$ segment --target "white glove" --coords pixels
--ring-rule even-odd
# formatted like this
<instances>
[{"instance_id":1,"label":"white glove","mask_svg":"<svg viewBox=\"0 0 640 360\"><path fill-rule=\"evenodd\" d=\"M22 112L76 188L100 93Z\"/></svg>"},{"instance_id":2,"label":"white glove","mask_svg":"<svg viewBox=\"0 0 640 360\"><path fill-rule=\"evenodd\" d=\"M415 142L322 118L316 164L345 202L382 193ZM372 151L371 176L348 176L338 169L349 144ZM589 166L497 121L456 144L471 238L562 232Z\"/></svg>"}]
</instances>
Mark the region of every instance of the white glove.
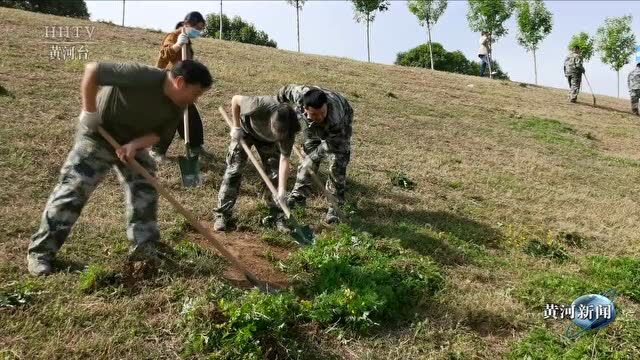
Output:
<instances>
[{"instance_id":1,"label":"white glove","mask_svg":"<svg viewBox=\"0 0 640 360\"><path fill-rule=\"evenodd\" d=\"M234 140L238 142L245 137L245 133L243 129L239 127L237 128L232 128L230 132L230 137Z\"/></svg>"},{"instance_id":2,"label":"white glove","mask_svg":"<svg viewBox=\"0 0 640 360\"><path fill-rule=\"evenodd\" d=\"M273 199L275 203L279 206L281 206L281 204L287 204L287 197L285 193L281 194L277 194Z\"/></svg>"},{"instance_id":3,"label":"white glove","mask_svg":"<svg viewBox=\"0 0 640 360\"><path fill-rule=\"evenodd\" d=\"M188 43L189 42L189 38L187 34L183 33L181 33L178 37L177 41L176 43L181 46L182 46Z\"/></svg>"},{"instance_id":4,"label":"white glove","mask_svg":"<svg viewBox=\"0 0 640 360\"><path fill-rule=\"evenodd\" d=\"M97 112L88 112L83 110L79 117L79 122L84 126L90 131L97 131L98 127L102 124L102 120L100 114Z\"/></svg>"}]
</instances>

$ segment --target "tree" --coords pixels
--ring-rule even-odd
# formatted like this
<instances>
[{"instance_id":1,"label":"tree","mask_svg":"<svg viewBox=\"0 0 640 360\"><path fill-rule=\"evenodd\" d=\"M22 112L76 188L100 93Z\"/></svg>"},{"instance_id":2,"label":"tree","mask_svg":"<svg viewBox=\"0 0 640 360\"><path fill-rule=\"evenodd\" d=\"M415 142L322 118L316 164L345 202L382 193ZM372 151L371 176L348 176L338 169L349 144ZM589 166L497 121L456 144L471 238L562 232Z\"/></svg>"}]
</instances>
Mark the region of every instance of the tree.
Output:
<instances>
[{"instance_id":1,"label":"tree","mask_svg":"<svg viewBox=\"0 0 640 360\"><path fill-rule=\"evenodd\" d=\"M66 16L87 19L89 18L88 10L84 0L4 0L0 0L0 7L6 7L15 8L23 10L43 13L62 16Z\"/></svg>"},{"instance_id":2,"label":"tree","mask_svg":"<svg viewBox=\"0 0 640 360\"><path fill-rule=\"evenodd\" d=\"M535 83L538 84L536 52L540 42L552 31L552 16L551 12L547 10L542 0L519 0L516 4L517 18L517 22L519 33L517 38L519 43L528 51L532 51L534 62L534 67Z\"/></svg>"},{"instance_id":3,"label":"tree","mask_svg":"<svg viewBox=\"0 0 640 360\"><path fill-rule=\"evenodd\" d=\"M300 51L300 30L299 13L301 10L305 2L305 0L287 0L288 3L296 8L296 15L297 35L297 47L299 53Z\"/></svg>"},{"instance_id":4,"label":"tree","mask_svg":"<svg viewBox=\"0 0 640 360\"><path fill-rule=\"evenodd\" d=\"M449 72L478 76L480 65L478 62L468 60L461 51L456 51L450 52L445 50L441 44L433 42L431 48L426 44L421 45L405 52L398 53L395 63L397 65L418 67L425 68L431 68L431 59L433 59L435 67L439 70ZM493 60L492 65L496 73L495 77L501 79L509 79L508 75L502 71L497 63Z\"/></svg>"},{"instance_id":5,"label":"tree","mask_svg":"<svg viewBox=\"0 0 640 360\"><path fill-rule=\"evenodd\" d=\"M270 36L263 31L257 30L253 24L244 21L238 15L230 19L225 15L220 16L219 14L212 13L207 15L206 26L202 36L216 38L220 37L220 18L222 18L222 22L225 29L222 39L225 40L271 47L277 47L277 43L268 37Z\"/></svg>"},{"instance_id":6,"label":"tree","mask_svg":"<svg viewBox=\"0 0 640 360\"><path fill-rule=\"evenodd\" d=\"M432 50L431 29L437 22L446 9L447 7L447 0L409 0L407 4L409 9L418 19L421 26L426 26L428 35L428 41L431 60L431 69L434 70L434 64Z\"/></svg>"},{"instance_id":7,"label":"tree","mask_svg":"<svg viewBox=\"0 0 640 360\"><path fill-rule=\"evenodd\" d=\"M367 57L369 63L370 61L370 23L374 21L376 11L382 12L388 10L389 5L389 0L351 0L354 5L354 9L355 15L354 17L357 22L366 21L367 49Z\"/></svg>"},{"instance_id":8,"label":"tree","mask_svg":"<svg viewBox=\"0 0 640 360\"><path fill-rule=\"evenodd\" d=\"M596 35L596 47L601 57L602 62L611 66L612 69L616 71L617 75L617 93L619 98L619 72L622 67L628 63L630 58L635 52L635 37L631 29L632 17L631 15L615 18L606 18L604 25L598 28Z\"/></svg>"},{"instance_id":9,"label":"tree","mask_svg":"<svg viewBox=\"0 0 640 360\"><path fill-rule=\"evenodd\" d=\"M577 47L580 49L580 53L581 57L585 62L590 60L594 53L594 40L588 34L584 32L580 32L580 33L573 35L569 43L568 48L570 51Z\"/></svg>"},{"instance_id":10,"label":"tree","mask_svg":"<svg viewBox=\"0 0 640 360\"><path fill-rule=\"evenodd\" d=\"M469 8L468 7L467 19L471 30L478 32L487 32L489 39L489 58L493 59L493 44L501 37L507 34L507 30L503 24L511 15L513 11L513 0L468 0ZM492 75L491 60L489 64L490 77L494 77Z\"/></svg>"}]
</instances>

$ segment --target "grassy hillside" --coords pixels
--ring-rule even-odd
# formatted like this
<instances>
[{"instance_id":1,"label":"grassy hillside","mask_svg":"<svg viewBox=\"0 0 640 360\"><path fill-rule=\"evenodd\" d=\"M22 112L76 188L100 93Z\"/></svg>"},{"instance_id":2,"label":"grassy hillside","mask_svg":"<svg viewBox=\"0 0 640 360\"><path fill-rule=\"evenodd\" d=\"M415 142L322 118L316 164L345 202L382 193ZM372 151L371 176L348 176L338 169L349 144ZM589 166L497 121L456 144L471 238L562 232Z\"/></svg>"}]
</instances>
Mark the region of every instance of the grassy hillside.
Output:
<instances>
[{"instance_id":1,"label":"grassy hillside","mask_svg":"<svg viewBox=\"0 0 640 360\"><path fill-rule=\"evenodd\" d=\"M568 104L566 91L419 69L365 63L208 39L196 40L196 57L213 71L217 84L198 103L204 119L206 148L215 156L203 165L204 187L183 190L176 161L160 168L159 177L203 221L210 225L228 142L227 128L216 108L228 105L233 94L271 95L287 83L317 84L344 93L354 108L353 160L349 168L348 206L354 212L350 224L357 239L368 239L377 250L382 239L403 248L385 251L437 270L445 281L436 295L417 299L417 306L401 319L388 319L362 333L338 321L334 326L315 321L299 321L280 339L294 339L297 348L267 342L265 357L374 359L567 358L640 358L640 266L638 242L640 143L639 119L629 114L627 101L598 96L598 107L591 107L591 97L581 93L577 104ZM3 358L147 358L206 357L212 349L200 348L193 341L203 323L219 320L221 293L225 283L244 285L219 257L207 252L207 243L190 229L164 199L159 214L163 242L178 254L178 265L163 267L158 274L132 274L125 268L126 246L121 188L112 174L95 192L59 256L56 275L34 279L27 275L25 256L29 240L73 139L76 117L80 110L79 83L84 61L50 61L43 27L54 25L95 25L94 43L88 45L90 60L155 63L162 33L0 8L1 38L0 83L9 94L0 94L0 353ZM298 250L257 225L262 208L256 194L262 191L257 173L248 170L236 209L239 231L222 235L223 241L263 278L283 284L299 280L291 271L303 257ZM572 342L559 336L568 322L542 320L545 302L566 303L585 293L602 291L617 288L619 318L607 329ZM319 194L309 204L304 220L330 241L338 236L319 222L327 206ZM392 177L405 176L417 185L411 190L392 185ZM183 151L178 140L169 151L173 159ZM363 278L374 288L380 277ZM289 252L295 255L294 265L286 266ZM383 252L372 261L385 261Z\"/></svg>"}]
</instances>

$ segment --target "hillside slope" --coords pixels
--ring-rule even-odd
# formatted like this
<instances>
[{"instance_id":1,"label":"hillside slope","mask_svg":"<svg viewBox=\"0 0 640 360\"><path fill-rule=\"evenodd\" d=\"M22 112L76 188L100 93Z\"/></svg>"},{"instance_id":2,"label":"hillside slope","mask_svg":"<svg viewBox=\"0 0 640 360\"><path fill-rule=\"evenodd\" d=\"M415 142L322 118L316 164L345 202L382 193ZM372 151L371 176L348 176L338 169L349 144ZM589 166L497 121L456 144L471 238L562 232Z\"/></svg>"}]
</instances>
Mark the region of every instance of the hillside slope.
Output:
<instances>
[{"instance_id":1,"label":"hillside slope","mask_svg":"<svg viewBox=\"0 0 640 360\"><path fill-rule=\"evenodd\" d=\"M287 83L317 84L343 93L354 107L353 159L349 168L349 204L356 211L358 229L379 236L399 239L403 245L436 260L447 281L436 306L429 306L410 325L380 330L369 336L349 335L346 340L327 330L316 335L317 350L339 358L494 358L555 351L609 358L616 351L630 358L640 358L638 307L640 292L638 224L639 215L640 122L628 112L628 102L599 95L597 108L590 106L591 96L581 93L578 104L568 104L566 91L412 68L365 63L208 39L197 39L195 43L196 58L209 66L216 79L215 87L198 102L205 124L205 146L215 157L204 165L205 186L188 190L182 189L176 163L160 167L159 178L204 221L210 223L224 164L228 136L225 123L215 109L222 105L227 107L233 94L268 95ZM60 255L59 274L31 281L26 273L25 256L28 243L71 144L80 103L78 88L84 61L50 60L45 25L97 26L88 52L91 61L132 61L154 64L162 33L0 8L1 28L0 84L12 95L0 97L0 292L7 294L26 284L38 290L25 307L0 307L0 353L10 358L91 357L174 358L182 351L183 329L180 314L184 295L196 297L213 284L220 264L203 263L205 271L168 273L158 280L147 279L121 293L98 296L73 291L80 281L78 271L91 263L118 270L126 251L121 190L113 175L96 191ZM566 323L543 321L544 303L570 301L586 289L603 291L610 287L620 290L621 319L604 333L585 341L590 346L558 344L557 337ZM236 212L243 230L239 243L234 233L225 234L225 242L248 261L255 261L261 275L284 283L284 276L262 258L284 258L291 249L264 244L262 231L257 225L259 181L253 170L245 177ZM184 233L184 225L164 200L159 214L163 239L168 241ZM320 195L311 201L306 218L318 232L325 204ZM567 260L557 262L557 252L545 257L535 256L536 241L566 250ZM401 172L417 184L413 191L391 186L390 175ZM183 151L177 139L169 152L174 157Z\"/></svg>"}]
</instances>

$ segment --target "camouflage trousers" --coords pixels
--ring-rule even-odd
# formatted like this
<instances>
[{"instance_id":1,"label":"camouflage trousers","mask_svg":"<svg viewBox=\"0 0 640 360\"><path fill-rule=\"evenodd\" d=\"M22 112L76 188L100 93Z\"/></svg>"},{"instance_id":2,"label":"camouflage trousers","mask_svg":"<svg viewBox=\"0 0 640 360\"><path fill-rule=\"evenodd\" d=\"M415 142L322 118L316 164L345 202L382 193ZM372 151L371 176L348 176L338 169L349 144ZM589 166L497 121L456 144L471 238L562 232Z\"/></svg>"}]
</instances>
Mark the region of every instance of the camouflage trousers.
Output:
<instances>
[{"instance_id":1,"label":"camouflage trousers","mask_svg":"<svg viewBox=\"0 0 640 360\"><path fill-rule=\"evenodd\" d=\"M243 171L246 165L248 157L244 150L239 142L232 140L229 146L226 158L227 165L218 194L218 199L217 208L213 209L216 215L230 217L239 193ZM275 143L270 143L260 142L248 135L244 139L249 147L254 146L258 152L263 168L273 184L277 187L280 152ZM275 202L265 184L265 191L263 193L263 198L269 208L270 212L272 216L277 216L281 214L281 209Z\"/></svg>"},{"instance_id":2,"label":"camouflage trousers","mask_svg":"<svg viewBox=\"0 0 640 360\"><path fill-rule=\"evenodd\" d=\"M347 167L350 161L350 149L343 149L343 151L329 154L330 161L329 176L326 182L325 187L337 200L340 205L344 203L346 190L346 173ZM311 192L313 183L311 173L306 169L300 166L297 173L296 182L292 191L290 197L296 200L301 200L306 198ZM321 140L317 138L306 139L303 145L304 150L307 155L312 152L321 144ZM312 169L314 173L318 174L319 166L326 156L322 156L313 162Z\"/></svg>"},{"instance_id":3,"label":"camouflage trousers","mask_svg":"<svg viewBox=\"0 0 640 360\"><path fill-rule=\"evenodd\" d=\"M570 89L569 99L574 102L576 101L580 90L581 85L582 75L580 74L570 74L566 77L569 83Z\"/></svg>"},{"instance_id":4,"label":"camouflage trousers","mask_svg":"<svg viewBox=\"0 0 640 360\"><path fill-rule=\"evenodd\" d=\"M66 239L93 191L103 179L110 169L114 169L120 182L123 186L125 196L127 228L126 233L130 243L130 255L133 260L139 255L146 254L148 250L152 250L159 239L159 233L157 225L157 214L158 198L156 190L142 177L136 174L118 159L113 149L97 134L88 134L80 130L76 136L74 145L61 169L59 181L50 196L43 212L39 229L32 237L28 252L29 256L51 261ZM153 175L155 171L155 164L148 154L146 150L140 150L135 159Z\"/></svg>"},{"instance_id":5,"label":"camouflage trousers","mask_svg":"<svg viewBox=\"0 0 640 360\"><path fill-rule=\"evenodd\" d=\"M632 90L634 89L630 90L631 107L632 111L635 114L639 114L638 110L639 110L638 106L640 99L640 90Z\"/></svg>"}]
</instances>

